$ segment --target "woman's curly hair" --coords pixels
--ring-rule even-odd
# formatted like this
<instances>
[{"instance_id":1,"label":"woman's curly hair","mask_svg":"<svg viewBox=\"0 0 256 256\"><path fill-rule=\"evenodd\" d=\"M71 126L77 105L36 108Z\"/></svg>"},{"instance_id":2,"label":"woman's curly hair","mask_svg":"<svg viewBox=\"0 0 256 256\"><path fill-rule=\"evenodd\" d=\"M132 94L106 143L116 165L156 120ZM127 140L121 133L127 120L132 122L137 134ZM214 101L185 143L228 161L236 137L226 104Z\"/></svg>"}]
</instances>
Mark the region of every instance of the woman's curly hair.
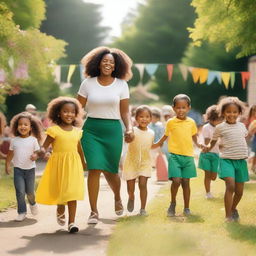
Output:
<instances>
[{"instance_id":1,"label":"woman's curly hair","mask_svg":"<svg viewBox=\"0 0 256 256\"><path fill-rule=\"evenodd\" d=\"M62 123L62 121L60 117L60 112L62 108L65 104L74 104L75 108L75 112L76 116L74 121L73 121L72 125L77 127L81 127L82 125L83 119L82 121L83 111L81 105L77 99L70 97L65 97L61 96L59 97L54 99L48 103L47 111L47 115L50 120L54 123L58 125Z\"/></svg>"},{"instance_id":2,"label":"woman's curly hair","mask_svg":"<svg viewBox=\"0 0 256 256\"><path fill-rule=\"evenodd\" d=\"M12 118L10 123L11 127L11 131L14 136L19 136L21 135L18 130L18 124L20 119L25 118L29 120L31 125L31 133L30 135L34 136L40 142L42 139L42 125L40 120L36 117L28 112L22 112L16 115Z\"/></svg>"},{"instance_id":3,"label":"woman's curly hair","mask_svg":"<svg viewBox=\"0 0 256 256\"><path fill-rule=\"evenodd\" d=\"M240 98L234 97L226 97L224 98L223 98L219 101L218 106L217 108L220 114L220 116L223 116L226 109L229 105L233 104L237 106L239 111L239 114L242 114L244 112L245 108L245 103L243 103L243 102L238 99Z\"/></svg>"},{"instance_id":4,"label":"woman's curly hair","mask_svg":"<svg viewBox=\"0 0 256 256\"><path fill-rule=\"evenodd\" d=\"M132 61L127 54L122 51L122 50L115 48L110 48L103 46L96 48L92 50L83 57L81 61L85 68L85 76L88 77L96 77L100 75L100 68L99 70L100 63L103 57L107 54L111 54L113 57L115 61L115 69L112 73L112 77L114 77L125 80L127 81L131 79L133 74L132 73L131 69L132 65Z\"/></svg>"},{"instance_id":5,"label":"woman's curly hair","mask_svg":"<svg viewBox=\"0 0 256 256\"><path fill-rule=\"evenodd\" d=\"M207 121L215 121L219 119L220 119L220 117L217 105L213 105L209 107L206 110L206 112L204 116L206 122Z\"/></svg>"},{"instance_id":6,"label":"woman's curly hair","mask_svg":"<svg viewBox=\"0 0 256 256\"><path fill-rule=\"evenodd\" d=\"M2 136L4 131L4 129L6 125L6 120L5 116L1 111L0 114L0 136Z\"/></svg>"}]
</instances>

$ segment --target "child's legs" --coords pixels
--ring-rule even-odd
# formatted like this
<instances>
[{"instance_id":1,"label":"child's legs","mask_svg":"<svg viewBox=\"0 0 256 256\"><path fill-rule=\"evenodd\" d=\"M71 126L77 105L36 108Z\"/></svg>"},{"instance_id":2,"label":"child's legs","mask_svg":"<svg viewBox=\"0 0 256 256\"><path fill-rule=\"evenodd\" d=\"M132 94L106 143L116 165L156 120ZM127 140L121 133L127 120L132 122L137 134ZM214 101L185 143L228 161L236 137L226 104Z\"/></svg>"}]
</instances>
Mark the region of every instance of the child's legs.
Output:
<instances>
[{"instance_id":1,"label":"child's legs","mask_svg":"<svg viewBox=\"0 0 256 256\"><path fill-rule=\"evenodd\" d=\"M147 183L148 177L140 176L139 177L139 187L140 193L141 205L141 209L145 209L147 198Z\"/></svg>"},{"instance_id":2,"label":"child's legs","mask_svg":"<svg viewBox=\"0 0 256 256\"><path fill-rule=\"evenodd\" d=\"M26 207L25 194L25 185L24 170L20 169L21 168L14 167L14 184L16 192L16 196L18 208L18 212L19 214L28 212L27 211Z\"/></svg>"},{"instance_id":3,"label":"child's legs","mask_svg":"<svg viewBox=\"0 0 256 256\"><path fill-rule=\"evenodd\" d=\"M234 211L236 208L242 197L244 188L244 182L235 182L235 193L233 199L232 211Z\"/></svg>"},{"instance_id":4,"label":"child's legs","mask_svg":"<svg viewBox=\"0 0 256 256\"><path fill-rule=\"evenodd\" d=\"M114 194L115 200L116 201L122 200L121 199L120 194L121 182L119 174L109 173L111 172L104 171L103 173L106 179Z\"/></svg>"},{"instance_id":5,"label":"child's legs","mask_svg":"<svg viewBox=\"0 0 256 256\"><path fill-rule=\"evenodd\" d=\"M100 170L89 170L87 183L88 185L88 191L89 199L91 210L92 211L96 213L98 213L97 206L97 202L99 190L99 180L101 172Z\"/></svg>"},{"instance_id":6,"label":"child's legs","mask_svg":"<svg viewBox=\"0 0 256 256\"><path fill-rule=\"evenodd\" d=\"M75 218L77 205L77 201L73 200L75 201L70 201L66 204L68 204L68 208L69 216L68 224L73 223L75 222Z\"/></svg>"},{"instance_id":7,"label":"child's legs","mask_svg":"<svg viewBox=\"0 0 256 256\"><path fill-rule=\"evenodd\" d=\"M134 180L127 180L127 190L129 197L130 200L134 200L135 184L136 179L132 179Z\"/></svg>"},{"instance_id":8,"label":"child's legs","mask_svg":"<svg viewBox=\"0 0 256 256\"><path fill-rule=\"evenodd\" d=\"M226 189L224 198L225 210L226 214L226 218L230 218L232 213L233 197L233 195L235 191L235 182L234 178L230 177L225 177L227 178L224 178L226 186Z\"/></svg>"},{"instance_id":9,"label":"child's legs","mask_svg":"<svg viewBox=\"0 0 256 256\"><path fill-rule=\"evenodd\" d=\"M181 183L181 178L177 177L173 178L172 177L171 192L171 203L176 203L176 198L179 187Z\"/></svg>"},{"instance_id":10,"label":"child's legs","mask_svg":"<svg viewBox=\"0 0 256 256\"><path fill-rule=\"evenodd\" d=\"M35 200L34 184L35 182L35 168L31 168L33 169L27 170L25 172L25 189L29 203L30 205L34 205L36 203Z\"/></svg>"},{"instance_id":11,"label":"child's legs","mask_svg":"<svg viewBox=\"0 0 256 256\"><path fill-rule=\"evenodd\" d=\"M182 178L181 182L183 190L184 206L184 208L189 208L190 196L190 179L188 178Z\"/></svg>"},{"instance_id":12,"label":"child's legs","mask_svg":"<svg viewBox=\"0 0 256 256\"><path fill-rule=\"evenodd\" d=\"M210 184L212 179L212 175L210 171L206 171L205 169L205 175L204 182L206 193L209 193L210 191Z\"/></svg>"}]
</instances>

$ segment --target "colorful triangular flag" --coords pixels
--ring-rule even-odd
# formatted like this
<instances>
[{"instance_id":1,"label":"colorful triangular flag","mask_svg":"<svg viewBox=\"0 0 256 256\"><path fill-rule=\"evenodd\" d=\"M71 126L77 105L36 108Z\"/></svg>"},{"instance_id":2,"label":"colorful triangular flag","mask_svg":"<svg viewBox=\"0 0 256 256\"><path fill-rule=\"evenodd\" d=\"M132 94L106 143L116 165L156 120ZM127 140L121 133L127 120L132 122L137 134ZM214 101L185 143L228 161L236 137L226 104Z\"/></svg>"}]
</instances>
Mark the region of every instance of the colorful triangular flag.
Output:
<instances>
[{"instance_id":1,"label":"colorful triangular flag","mask_svg":"<svg viewBox=\"0 0 256 256\"><path fill-rule=\"evenodd\" d=\"M75 70L76 66L77 65L69 65L69 68L67 78L67 83L70 83L71 78Z\"/></svg>"},{"instance_id":2,"label":"colorful triangular flag","mask_svg":"<svg viewBox=\"0 0 256 256\"><path fill-rule=\"evenodd\" d=\"M145 68L147 72L150 76L153 76L155 73L158 67L158 64L145 64Z\"/></svg>"},{"instance_id":3,"label":"colorful triangular flag","mask_svg":"<svg viewBox=\"0 0 256 256\"><path fill-rule=\"evenodd\" d=\"M228 87L230 79L230 72L221 72L221 77L226 89L228 89Z\"/></svg>"},{"instance_id":4,"label":"colorful triangular flag","mask_svg":"<svg viewBox=\"0 0 256 256\"><path fill-rule=\"evenodd\" d=\"M168 81L170 81L172 79L173 69L173 64L167 64L166 68L167 68L168 77Z\"/></svg>"},{"instance_id":5,"label":"colorful triangular flag","mask_svg":"<svg viewBox=\"0 0 256 256\"><path fill-rule=\"evenodd\" d=\"M250 76L250 72L241 72L241 76L243 89L245 89L247 81L249 80Z\"/></svg>"},{"instance_id":6,"label":"colorful triangular flag","mask_svg":"<svg viewBox=\"0 0 256 256\"><path fill-rule=\"evenodd\" d=\"M188 67L187 66L183 64L180 64L178 65L182 76L185 81L187 80L188 71Z\"/></svg>"}]
</instances>

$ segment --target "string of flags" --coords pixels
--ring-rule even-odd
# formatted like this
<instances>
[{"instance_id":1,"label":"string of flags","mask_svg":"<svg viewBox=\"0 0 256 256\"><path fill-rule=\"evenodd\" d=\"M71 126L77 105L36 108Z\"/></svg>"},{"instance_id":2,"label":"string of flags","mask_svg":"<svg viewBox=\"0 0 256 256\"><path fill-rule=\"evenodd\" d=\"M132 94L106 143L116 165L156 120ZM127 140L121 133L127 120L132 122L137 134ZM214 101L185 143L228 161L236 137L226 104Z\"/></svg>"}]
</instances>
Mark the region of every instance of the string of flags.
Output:
<instances>
[{"instance_id":1,"label":"string of flags","mask_svg":"<svg viewBox=\"0 0 256 256\"><path fill-rule=\"evenodd\" d=\"M242 88L245 89L248 81L250 77L250 72L245 71L235 72L234 71L226 72L211 70L205 68L195 67L188 66L184 64L141 64L138 63L133 66L138 70L140 77L141 82L145 71L152 79L160 66L166 66L168 81L171 81L172 79L174 67L178 68L183 79L185 82L188 78L188 75L191 74L194 83L204 84L205 83L208 85L212 84L216 79L220 85L223 83L226 89L230 88L234 88L236 78L236 74L240 74L242 83ZM84 66L80 64L72 64L70 65L55 65L53 69L53 74L55 78L55 82L59 84L62 89L64 89L72 86L71 81L73 74L78 67L80 74L80 78L82 82L85 79L84 74ZM28 79L28 68L25 63L21 63L14 69L13 59L12 61L11 57L8 63L13 71L14 76L18 79ZM7 77L4 70L0 68L0 82L4 82ZM64 81L63 80L64 75L66 77ZM67 73L62 75L62 72Z\"/></svg>"},{"instance_id":2,"label":"string of flags","mask_svg":"<svg viewBox=\"0 0 256 256\"><path fill-rule=\"evenodd\" d=\"M226 89L230 88L234 88L236 78L236 74L240 74L242 82L242 88L245 89L248 81L250 77L250 72L244 71L239 71L233 72L235 71L226 72L206 69L206 68L193 67L182 64L142 64L138 63L133 66L138 70L140 77L140 82L143 77L145 72L151 77L153 77L157 71L159 67L165 65L168 77L168 81L171 81L172 79L174 67L178 68L183 79L185 82L188 78L188 75L191 74L194 83L197 84L197 83L201 84L205 83L210 86L216 79L220 85L223 83ZM66 82L69 83L76 68L79 67L81 81L85 80L84 73L84 65L68 65L68 73ZM54 72L55 76L55 81L61 84L60 78L61 66L57 65ZM67 66L66 64L62 66Z\"/></svg>"}]
</instances>

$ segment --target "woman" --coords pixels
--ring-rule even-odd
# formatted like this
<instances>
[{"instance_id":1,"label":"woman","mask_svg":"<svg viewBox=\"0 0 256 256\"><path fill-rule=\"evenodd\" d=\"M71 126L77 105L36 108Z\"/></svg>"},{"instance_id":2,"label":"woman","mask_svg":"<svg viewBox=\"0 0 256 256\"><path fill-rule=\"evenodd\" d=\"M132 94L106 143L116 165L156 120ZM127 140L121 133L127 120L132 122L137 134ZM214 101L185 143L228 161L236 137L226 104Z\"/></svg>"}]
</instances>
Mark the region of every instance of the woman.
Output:
<instances>
[{"instance_id":1,"label":"woman","mask_svg":"<svg viewBox=\"0 0 256 256\"><path fill-rule=\"evenodd\" d=\"M120 178L118 174L118 168L121 155L123 137L120 120L121 118L126 128L125 135L125 142L132 142L134 135L129 110L129 90L126 81L132 77L131 67L132 63L131 59L121 50L104 47L97 47L82 58L82 63L85 67L85 76L87 77L81 85L77 97L82 106L86 106L87 114L87 119L83 128L83 136L81 141L89 172L88 177L88 192L91 209L91 213L88 220L88 224L97 224L98 220L97 197L98 199L100 173L103 173L107 181L114 193L115 205L115 213L120 216L123 212L123 208L120 196Z\"/></svg>"}]
</instances>

